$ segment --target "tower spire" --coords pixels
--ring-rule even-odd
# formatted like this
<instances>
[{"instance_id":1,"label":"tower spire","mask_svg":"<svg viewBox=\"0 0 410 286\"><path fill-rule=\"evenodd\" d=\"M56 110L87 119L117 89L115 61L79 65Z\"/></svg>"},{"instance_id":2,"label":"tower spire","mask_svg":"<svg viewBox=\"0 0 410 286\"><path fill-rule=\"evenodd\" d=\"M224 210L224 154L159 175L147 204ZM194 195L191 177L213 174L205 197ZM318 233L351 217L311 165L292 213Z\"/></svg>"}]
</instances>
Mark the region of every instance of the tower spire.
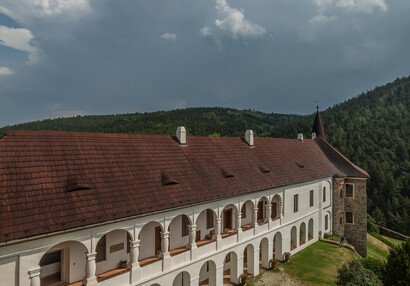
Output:
<instances>
[{"instance_id":1,"label":"tower spire","mask_svg":"<svg viewBox=\"0 0 410 286\"><path fill-rule=\"evenodd\" d=\"M319 107L317 104L317 110L312 129L312 133L315 132L316 136L319 137L320 137L326 141L326 138L323 126L320 115L319 111Z\"/></svg>"}]
</instances>

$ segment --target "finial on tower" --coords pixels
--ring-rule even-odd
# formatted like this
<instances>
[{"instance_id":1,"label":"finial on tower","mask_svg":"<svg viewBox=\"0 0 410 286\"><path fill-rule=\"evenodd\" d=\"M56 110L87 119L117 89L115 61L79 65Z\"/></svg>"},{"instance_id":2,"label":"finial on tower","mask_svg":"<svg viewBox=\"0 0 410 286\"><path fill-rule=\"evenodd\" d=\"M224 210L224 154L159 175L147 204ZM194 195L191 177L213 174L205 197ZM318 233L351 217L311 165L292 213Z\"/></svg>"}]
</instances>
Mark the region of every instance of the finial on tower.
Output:
<instances>
[{"instance_id":1,"label":"finial on tower","mask_svg":"<svg viewBox=\"0 0 410 286\"><path fill-rule=\"evenodd\" d=\"M312 140L313 138L314 137L320 137L326 141L326 138L323 126L320 115L318 101L316 101L317 105L317 107L316 105L317 110L312 129ZM315 133L315 136L313 136L313 133Z\"/></svg>"}]
</instances>

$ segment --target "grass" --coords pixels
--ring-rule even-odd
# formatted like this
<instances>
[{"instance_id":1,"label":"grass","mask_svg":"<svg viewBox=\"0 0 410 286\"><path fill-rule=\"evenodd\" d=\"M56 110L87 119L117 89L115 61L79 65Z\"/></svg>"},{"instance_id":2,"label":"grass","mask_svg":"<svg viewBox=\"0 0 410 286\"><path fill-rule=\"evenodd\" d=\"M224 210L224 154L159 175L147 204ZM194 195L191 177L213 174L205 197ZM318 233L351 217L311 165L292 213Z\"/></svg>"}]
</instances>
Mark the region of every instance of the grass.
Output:
<instances>
[{"instance_id":1,"label":"grass","mask_svg":"<svg viewBox=\"0 0 410 286\"><path fill-rule=\"evenodd\" d=\"M379 240L375 237L369 234L367 234L367 243L368 257L372 257L377 259L384 260L387 258L388 254L388 246L381 241Z\"/></svg>"},{"instance_id":2,"label":"grass","mask_svg":"<svg viewBox=\"0 0 410 286\"><path fill-rule=\"evenodd\" d=\"M401 240L385 236L381 236L386 239L392 243L396 245L398 245L404 242L405 241Z\"/></svg>"},{"instance_id":3,"label":"grass","mask_svg":"<svg viewBox=\"0 0 410 286\"><path fill-rule=\"evenodd\" d=\"M286 273L290 276L310 285L335 285L337 274L337 269L341 267L344 263L360 256L356 253L346 248L341 248L336 245L320 241L315 243L307 248L292 256L289 262L281 264L284 268Z\"/></svg>"}]
</instances>

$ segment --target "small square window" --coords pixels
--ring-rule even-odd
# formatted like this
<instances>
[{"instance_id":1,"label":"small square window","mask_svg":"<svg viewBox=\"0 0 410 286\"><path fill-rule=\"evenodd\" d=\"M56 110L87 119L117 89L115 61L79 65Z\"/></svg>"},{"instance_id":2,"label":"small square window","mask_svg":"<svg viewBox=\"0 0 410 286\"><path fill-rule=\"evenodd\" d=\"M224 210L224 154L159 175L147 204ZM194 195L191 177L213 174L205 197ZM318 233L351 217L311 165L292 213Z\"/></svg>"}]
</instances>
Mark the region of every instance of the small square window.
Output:
<instances>
[{"instance_id":1,"label":"small square window","mask_svg":"<svg viewBox=\"0 0 410 286\"><path fill-rule=\"evenodd\" d=\"M347 198L353 198L354 196L354 185L352 184L347 184L345 185L346 191L345 193Z\"/></svg>"},{"instance_id":2,"label":"small square window","mask_svg":"<svg viewBox=\"0 0 410 286\"><path fill-rule=\"evenodd\" d=\"M346 212L346 223L354 224L352 223L354 223L354 219L353 212Z\"/></svg>"}]
</instances>

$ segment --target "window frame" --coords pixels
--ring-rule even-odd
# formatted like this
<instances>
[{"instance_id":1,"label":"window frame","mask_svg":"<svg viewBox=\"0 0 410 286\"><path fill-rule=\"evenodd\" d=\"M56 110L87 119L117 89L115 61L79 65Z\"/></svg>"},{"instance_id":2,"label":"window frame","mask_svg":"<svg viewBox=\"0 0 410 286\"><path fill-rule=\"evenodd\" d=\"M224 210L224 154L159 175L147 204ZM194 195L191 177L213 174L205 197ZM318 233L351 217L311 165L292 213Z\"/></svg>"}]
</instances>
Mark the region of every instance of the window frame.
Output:
<instances>
[{"instance_id":1,"label":"window frame","mask_svg":"<svg viewBox=\"0 0 410 286\"><path fill-rule=\"evenodd\" d=\"M294 205L293 212L296 213L298 212L298 204L299 194L294 194L294 203L293 201Z\"/></svg>"},{"instance_id":2,"label":"window frame","mask_svg":"<svg viewBox=\"0 0 410 286\"><path fill-rule=\"evenodd\" d=\"M355 185L352 183L345 183L345 189L344 187L345 191L344 189L345 198L354 198L355 189ZM348 185L352 186L352 196L348 196L347 188L347 184Z\"/></svg>"},{"instance_id":3,"label":"window frame","mask_svg":"<svg viewBox=\"0 0 410 286\"><path fill-rule=\"evenodd\" d=\"M352 211L346 211L345 214L345 223L348 224L354 224L354 212ZM351 213L351 222L348 222L348 215L346 214Z\"/></svg>"},{"instance_id":4,"label":"window frame","mask_svg":"<svg viewBox=\"0 0 410 286\"><path fill-rule=\"evenodd\" d=\"M309 207L313 207L314 205L314 190L310 190L309 199Z\"/></svg>"}]
</instances>

